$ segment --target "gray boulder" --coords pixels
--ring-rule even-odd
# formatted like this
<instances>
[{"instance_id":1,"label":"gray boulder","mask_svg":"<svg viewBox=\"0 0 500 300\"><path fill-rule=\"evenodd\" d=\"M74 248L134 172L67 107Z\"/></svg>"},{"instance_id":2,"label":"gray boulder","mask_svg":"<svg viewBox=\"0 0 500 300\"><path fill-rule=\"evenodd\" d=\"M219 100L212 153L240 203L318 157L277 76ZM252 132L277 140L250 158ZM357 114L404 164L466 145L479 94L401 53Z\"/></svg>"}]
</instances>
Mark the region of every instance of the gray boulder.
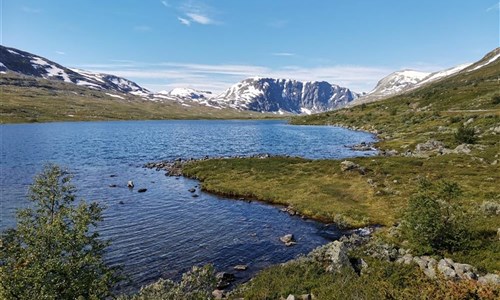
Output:
<instances>
[{"instance_id":1,"label":"gray boulder","mask_svg":"<svg viewBox=\"0 0 500 300\"><path fill-rule=\"evenodd\" d=\"M489 274L479 277L478 282L483 284L487 284L500 285L500 276L495 274Z\"/></svg>"},{"instance_id":2,"label":"gray boulder","mask_svg":"<svg viewBox=\"0 0 500 300\"><path fill-rule=\"evenodd\" d=\"M280 241L284 243L287 247L290 246L295 245L296 243L293 234L287 234L281 237L280 236Z\"/></svg>"},{"instance_id":3,"label":"gray boulder","mask_svg":"<svg viewBox=\"0 0 500 300\"><path fill-rule=\"evenodd\" d=\"M351 161L345 160L340 163L341 172L342 170L343 172L358 169L360 167L359 165Z\"/></svg>"},{"instance_id":4,"label":"gray boulder","mask_svg":"<svg viewBox=\"0 0 500 300\"><path fill-rule=\"evenodd\" d=\"M347 254L348 250L344 243L337 241L333 241L325 252L325 257L328 263L326 270L328 272L335 272L340 271L343 267L348 267L352 268L349 258Z\"/></svg>"},{"instance_id":5,"label":"gray boulder","mask_svg":"<svg viewBox=\"0 0 500 300\"><path fill-rule=\"evenodd\" d=\"M447 278L449 279L453 279L457 277L457 274L453 268L453 261L449 259L441 259L438 264L437 267L438 271L442 274Z\"/></svg>"}]
</instances>

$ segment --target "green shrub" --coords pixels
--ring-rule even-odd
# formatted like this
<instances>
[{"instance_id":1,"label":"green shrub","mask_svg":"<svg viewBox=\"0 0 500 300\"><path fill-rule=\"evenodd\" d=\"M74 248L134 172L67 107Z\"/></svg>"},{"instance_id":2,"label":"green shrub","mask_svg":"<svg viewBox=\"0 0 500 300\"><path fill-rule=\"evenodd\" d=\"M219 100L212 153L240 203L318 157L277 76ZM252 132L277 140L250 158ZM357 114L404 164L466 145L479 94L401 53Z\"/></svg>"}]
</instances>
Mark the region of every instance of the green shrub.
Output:
<instances>
[{"instance_id":1,"label":"green shrub","mask_svg":"<svg viewBox=\"0 0 500 300\"><path fill-rule=\"evenodd\" d=\"M212 265L205 265L207 266L199 267L195 266L188 272L183 274L181 281L178 283L168 279L162 279L152 284L143 287L137 294L129 296L123 296L119 297L119 300L156 300L171 299L188 300L211 299L212 293L216 286L216 278L214 274L214 269Z\"/></svg>"},{"instance_id":2,"label":"green shrub","mask_svg":"<svg viewBox=\"0 0 500 300\"><path fill-rule=\"evenodd\" d=\"M426 180L421 180L419 189L417 193L411 197L403 221L403 231L404 235L410 242L417 252L429 254L447 250L452 251L460 250L465 248L470 239L470 234L465 213L459 209L460 206L456 202L462 192L457 183L445 181L434 184Z\"/></svg>"},{"instance_id":3,"label":"green shrub","mask_svg":"<svg viewBox=\"0 0 500 300\"><path fill-rule=\"evenodd\" d=\"M102 208L96 203L89 204L84 201L78 201L78 205L73 204L76 199L74 186L71 185L71 174L54 165L47 165L41 174L37 176L29 191L30 208L20 210L17 215L17 227L2 233L0 249L0 299L102 299L111 296L111 289L118 280L115 270L106 266L102 258L108 242L99 240L99 232L94 228L101 219Z\"/></svg>"},{"instance_id":4,"label":"green shrub","mask_svg":"<svg viewBox=\"0 0 500 300\"><path fill-rule=\"evenodd\" d=\"M455 139L458 143L462 144L463 143L469 144L473 144L476 142L477 138L475 134L475 131L473 127L464 126L460 126L455 134Z\"/></svg>"}]
</instances>

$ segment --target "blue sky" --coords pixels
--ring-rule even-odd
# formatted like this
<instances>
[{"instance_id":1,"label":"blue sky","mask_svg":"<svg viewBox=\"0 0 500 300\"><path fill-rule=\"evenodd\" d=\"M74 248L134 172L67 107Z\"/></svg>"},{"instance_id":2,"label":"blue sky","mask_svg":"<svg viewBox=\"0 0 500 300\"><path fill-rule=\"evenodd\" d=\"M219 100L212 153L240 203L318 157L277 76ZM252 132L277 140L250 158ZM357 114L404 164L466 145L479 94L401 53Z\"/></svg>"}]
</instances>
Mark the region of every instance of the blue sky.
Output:
<instances>
[{"instance_id":1,"label":"blue sky","mask_svg":"<svg viewBox=\"0 0 500 300\"><path fill-rule=\"evenodd\" d=\"M371 90L380 78L396 70L408 68L424 71L434 71L477 60L499 45L499 4L498 0L293 0L206 0L1 0L1 44L34 53L55 61L63 65L124 76L154 91L169 89L176 87L190 87L218 92L247 77L256 76L282 77L303 80L324 80L347 87L359 92Z\"/></svg>"}]
</instances>

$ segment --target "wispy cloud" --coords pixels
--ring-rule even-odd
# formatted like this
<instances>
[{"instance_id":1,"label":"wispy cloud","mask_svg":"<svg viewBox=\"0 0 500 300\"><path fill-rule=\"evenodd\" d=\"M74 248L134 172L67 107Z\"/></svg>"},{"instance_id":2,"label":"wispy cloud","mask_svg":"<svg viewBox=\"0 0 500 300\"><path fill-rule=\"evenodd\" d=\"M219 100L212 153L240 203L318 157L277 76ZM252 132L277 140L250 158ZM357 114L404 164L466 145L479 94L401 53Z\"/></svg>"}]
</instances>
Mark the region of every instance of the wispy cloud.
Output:
<instances>
[{"instance_id":1,"label":"wispy cloud","mask_svg":"<svg viewBox=\"0 0 500 300\"><path fill-rule=\"evenodd\" d=\"M207 25L215 23L213 22L215 21L206 16L199 13L186 13L186 17L187 15L189 17L191 21L204 25Z\"/></svg>"},{"instance_id":2,"label":"wispy cloud","mask_svg":"<svg viewBox=\"0 0 500 300\"><path fill-rule=\"evenodd\" d=\"M180 17L178 17L178 21L179 20L181 24L188 26L192 25L191 24L191 21L187 19Z\"/></svg>"},{"instance_id":3,"label":"wispy cloud","mask_svg":"<svg viewBox=\"0 0 500 300\"><path fill-rule=\"evenodd\" d=\"M152 31L152 28L150 26L144 25L138 25L133 28L134 31L139 32L147 32Z\"/></svg>"},{"instance_id":4,"label":"wispy cloud","mask_svg":"<svg viewBox=\"0 0 500 300\"><path fill-rule=\"evenodd\" d=\"M98 72L113 74L133 80L139 84L156 91L178 87L190 87L198 89L209 90L219 93L234 84L246 78L255 76L277 78L286 78L307 81L325 81L347 87L357 92L370 91L380 79L394 70L375 66L348 66L338 65L314 67L287 66L278 68L272 68L256 65L220 64L195 64L171 62L161 62L152 64L146 63L125 63L114 62L109 64L98 64L82 65L78 67Z\"/></svg>"},{"instance_id":5,"label":"wispy cloud","mask_svg":"<svg viewBox=\"0 0 500 300\"><path fill-rule=\"evenodd\" d=\"M486 12L497 11L497 12L500 11L500 1L490 7L486 9Z\"/></svg>"},{"instance_id":6,"label":"wispy cloud","mask_svg":"<svg viewBox=\"0 0 500 300\"><path fill-rule=\"evenodd\" d=\"M170 2L163 0L165 1L161 1L161 4L166 7L168 7L166 8L170 7L172 6L168 3Z\"/></svg>"},{"instance_id":7,"label":"wispy cloud","mask_svg":"<svg viewBox=\"0 0 500 300\"><path fill-rule=\"evenodd\" d=\"M56 54L62 55L66 55L66 53L62 51L55 51Z\"/></svg>"},{"instance_id":8,"label":"wispy cloud","mask_svg":"<svg viewBox=\"0 0 500 300\"><path fill-rule=\"evenodd\" d=\"M285 52L274 52L276 53L271 53L271 55L276 56L286 56L284 57L296 56L296 54L295 53Z\"/></svg>"},{"instance_id":9,"label":"wispy cloud","mask_svg":"<svg viewBox=\"0 0 500 300\"><path fill-rule=\"evenodd\" d=\"M194 1L185 2L177 8L182 14L182 16L179 16L178 19L182 24L188 26L192 24L192 23L196 23L202 25L207 25L220 24L220 22L215 20L212 15L215 13L215 10L211 7L203 3Z\"/></svg>"}]
</instances>

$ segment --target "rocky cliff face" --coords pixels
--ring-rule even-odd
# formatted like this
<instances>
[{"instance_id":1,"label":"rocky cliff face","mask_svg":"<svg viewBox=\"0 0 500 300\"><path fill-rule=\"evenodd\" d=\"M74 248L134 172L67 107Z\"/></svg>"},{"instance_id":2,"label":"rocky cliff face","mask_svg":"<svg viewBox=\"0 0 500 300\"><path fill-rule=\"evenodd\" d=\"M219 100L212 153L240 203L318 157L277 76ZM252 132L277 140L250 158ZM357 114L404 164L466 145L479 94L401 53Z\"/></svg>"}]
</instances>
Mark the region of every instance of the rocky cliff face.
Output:
<instances>
[{"instance_id":1,"label":"rocky cliff face","mask_svg":"<svg viewBox=\"0 0 500 300\"><path fill-rule=\"evenodd\" d=\"M298 114L303 113L309 114L331 110L343 106L357 98L359 95L346 88L326 82L303 82L294 80L266 78L255 77L246 79L232 86L213 100L225 106L241 109L265 112L288 113Z\"/></svg>"}]
</instances>

